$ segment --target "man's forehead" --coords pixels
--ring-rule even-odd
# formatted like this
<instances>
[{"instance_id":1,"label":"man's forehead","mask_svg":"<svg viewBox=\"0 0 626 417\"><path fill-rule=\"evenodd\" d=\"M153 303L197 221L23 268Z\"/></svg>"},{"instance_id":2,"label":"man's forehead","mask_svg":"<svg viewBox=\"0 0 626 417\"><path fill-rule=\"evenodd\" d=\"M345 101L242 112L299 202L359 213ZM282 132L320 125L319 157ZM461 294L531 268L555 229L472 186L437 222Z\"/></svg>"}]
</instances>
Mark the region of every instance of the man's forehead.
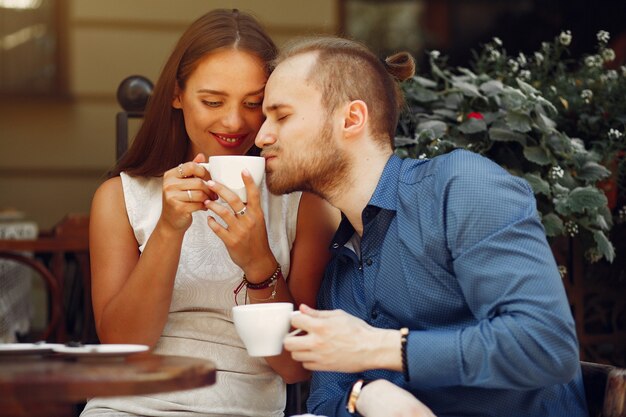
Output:
<instances>
[{"instance_id":1,"label":"man's forehead","mask_svg":"<svg viewBox=\"0 0 626 417\"><path fill-rule=\"evenodd\" d=\"M273 105L275 100L281 102L293 96L298 96L305 92L310 95L310 89L317 90L316 86L312 83L307 81L312 66L316 61L314 53L306 53L291 57L281 62L274 70L270 76L266 85L265 96L267 100L265 101L269 106Z\"/></svg>"},{"instance_id":2,"label":"man's forehead","mask_svg":"<svg viewBox=\"0 0 626 417\"><path fill-rule=\"evenodd\" d=\"M280 63L278 65L274 70L270 78L293 78L302 80L308 78L310 70L315 63L317 58L315 53L311 52L307 53L304 53L288 58Z\"/></svg>"}]
</instances>

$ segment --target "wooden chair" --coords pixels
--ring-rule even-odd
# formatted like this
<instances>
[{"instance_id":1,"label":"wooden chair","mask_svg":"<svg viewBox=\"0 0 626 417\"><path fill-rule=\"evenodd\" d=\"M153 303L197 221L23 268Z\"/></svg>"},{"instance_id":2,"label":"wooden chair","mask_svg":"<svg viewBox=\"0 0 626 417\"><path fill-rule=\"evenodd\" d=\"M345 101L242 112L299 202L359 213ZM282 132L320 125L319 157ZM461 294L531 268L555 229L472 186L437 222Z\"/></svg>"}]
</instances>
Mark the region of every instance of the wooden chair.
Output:
<instances>
[{"instance_id":1,"label":"wooden chair","mask_svg":"<svg viewBox=\"0 0 626 417\"><path fill-rule=\"evenodd\" d=\"M614 366L582 361L581 363L587 403L590 417L626 417L626 369L622 369Z\"/></svg>"},{"instance_id":2,"label":"wooden chair","mask_svg":"<svg viewBox=\"0 0 626 417\"><path fill-rule=\"evenodd\" d=\"M65 277L68 255L76 261L81 278L83 290L83 323L81 340L90 341L95 338L91 300L91 279L90 274L88 232L89 216L81 214L67 215L51 232L41 234L37 239L27 240L0 240L0 257L18 262L35 270L44 280L48 290L49 300L49 312L48 323L40 338L49 341L64 342L67 338L64 298ZM35 254L35 258L28 257L19 252L31 252ZM42 262L41 257L46 257L46 263Z\"/></svg>"}]
</instances>

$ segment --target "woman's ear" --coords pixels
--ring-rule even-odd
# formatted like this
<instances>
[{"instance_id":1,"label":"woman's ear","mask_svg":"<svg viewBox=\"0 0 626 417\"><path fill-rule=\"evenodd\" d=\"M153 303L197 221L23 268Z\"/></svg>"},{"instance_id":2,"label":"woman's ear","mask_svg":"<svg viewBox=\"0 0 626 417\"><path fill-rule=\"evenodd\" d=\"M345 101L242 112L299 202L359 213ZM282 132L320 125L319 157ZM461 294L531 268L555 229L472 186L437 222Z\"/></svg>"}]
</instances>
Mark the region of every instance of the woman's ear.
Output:
<instances>
[{"instance_id":1,"label":"woman's ear","mask_svg":"<svg viewBox=\"0 0 626 417\"><path fill-rule=\"evenodd\" d=\"M364 132L368 121L368 109L366 103L361 100L354 100L347 105L344 117L344 124L343 129L346 136L357 136Z\"/></svg>"},{"instance_id":2,"label":"woman's ear","mask_svg":"<svg viewBox=\"0 0 626 417\"><path fill-rule=\"evenodd\" d=\"M172 101L172 107L176 109L182 109L182 100L181 96L183 91L179 88L178 84L176 84Z\"/></svg>"}]
</instances>

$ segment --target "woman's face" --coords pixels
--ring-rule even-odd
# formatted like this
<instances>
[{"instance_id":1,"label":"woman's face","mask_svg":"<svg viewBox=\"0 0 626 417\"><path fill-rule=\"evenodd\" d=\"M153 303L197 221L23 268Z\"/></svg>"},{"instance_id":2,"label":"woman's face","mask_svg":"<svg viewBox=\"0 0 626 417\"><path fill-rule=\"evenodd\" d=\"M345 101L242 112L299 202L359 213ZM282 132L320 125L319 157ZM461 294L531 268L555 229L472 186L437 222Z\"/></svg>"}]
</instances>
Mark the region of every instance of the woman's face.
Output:
<instances>
[{"instance_id":1,"label":"woman's face","mask_svg":"<svg viewBox=\"0 0 626 417\"><path fill-rule=\"evenodd\" d=\"M200 60L198 65L188 79L184 90L177 90L172 103L173 107L183 111L186 131L191 140L189 160L201 151L207 156L244 154L253 144L256 135L264 119L262 112L263 93L267 78L262 60L251 53L230 49L220 49L209 54Z\"/></svg>"}]
</instances>

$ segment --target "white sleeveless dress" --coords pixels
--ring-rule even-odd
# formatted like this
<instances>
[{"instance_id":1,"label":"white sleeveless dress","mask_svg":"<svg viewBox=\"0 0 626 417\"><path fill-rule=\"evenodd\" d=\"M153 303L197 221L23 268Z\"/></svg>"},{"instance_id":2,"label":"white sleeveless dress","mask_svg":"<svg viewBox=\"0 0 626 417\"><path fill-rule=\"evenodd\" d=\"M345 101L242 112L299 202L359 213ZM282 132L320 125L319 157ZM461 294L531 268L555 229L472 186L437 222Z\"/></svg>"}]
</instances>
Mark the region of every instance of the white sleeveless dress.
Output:
<instances>
[{"instance_id":1,"label":"white sleeveless dress","mask_svg":"<svg viewBox=\"0 0 626 417\"><path fill-rule=\"evenodd\" d=\"M235 304L233 290L241 282L242 270L232 262L223 243L207 225L207 216L213 212L193 212L193 222L184 237L168 319L154 352L158 354L188 356L209 359L215 363L218 371L216 383L210 387L184 391L140 396L90 399L81 416L124 416L128 415L151 416L256 416L261 417L282 416L285 405L285 383L267 364L263 358L249 357L232 323L231 309ZM156 224L162 209L162 178L131 177L122 172L121 177L129 220L142 252ZM290 252L296 233L297 214L301 193L278 196L270 194L263 183L261 190L261 199L266 221L270 246L286 277L290 268ZM239 293L239 302L243 302L243 294Z\"/></svg>"}]
</instances>

